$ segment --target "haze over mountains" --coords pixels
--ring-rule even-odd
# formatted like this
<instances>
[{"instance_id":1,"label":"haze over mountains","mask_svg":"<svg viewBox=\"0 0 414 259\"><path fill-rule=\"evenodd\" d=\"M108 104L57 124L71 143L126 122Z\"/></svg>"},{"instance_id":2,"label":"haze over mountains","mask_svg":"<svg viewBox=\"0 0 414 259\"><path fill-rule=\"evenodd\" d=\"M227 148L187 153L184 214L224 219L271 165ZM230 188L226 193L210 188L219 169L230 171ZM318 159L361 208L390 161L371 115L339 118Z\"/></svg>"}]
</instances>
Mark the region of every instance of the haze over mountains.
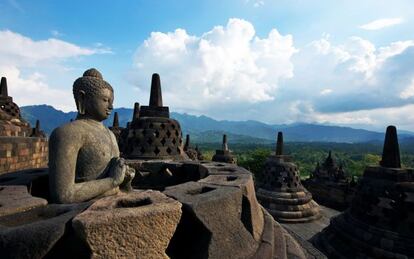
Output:
<instances>
[{"instance_id":1,"label":"haze over mountains","mask_svg":"<svg viewBox=\"0 0 414 259\"><path fill-rule=\"evenodd\" d=\"M223 133L228 134L229 141L236 143L253 143L262 144L274 142L277 131L283 131L285 140L299 142L337 142L356 143L374 141L383 141L384 137L384 133L346 127L332 126L313 124L298 123L287 125L271 125L252 120L246 121L218 121L206 116L197 116L172 112L171 117L179 121L184 134L190 134L192 142L205 143L216 143L221 141L221 137ZM22 116L34 126L36 119L40 120L42 129L49 135L53 129L64 123L68 122L76 117L76 112L70 112L66 113L47 105L21 106ZM118 112L120 125L125 128L126 123L131 120L133 110L128 108L116 108L109 119L104 122L108 127L112 124L114 112ZM410 138L414 138L414 133L408 132L398 134L400 139Z\"/></svg>"}]
</instances>

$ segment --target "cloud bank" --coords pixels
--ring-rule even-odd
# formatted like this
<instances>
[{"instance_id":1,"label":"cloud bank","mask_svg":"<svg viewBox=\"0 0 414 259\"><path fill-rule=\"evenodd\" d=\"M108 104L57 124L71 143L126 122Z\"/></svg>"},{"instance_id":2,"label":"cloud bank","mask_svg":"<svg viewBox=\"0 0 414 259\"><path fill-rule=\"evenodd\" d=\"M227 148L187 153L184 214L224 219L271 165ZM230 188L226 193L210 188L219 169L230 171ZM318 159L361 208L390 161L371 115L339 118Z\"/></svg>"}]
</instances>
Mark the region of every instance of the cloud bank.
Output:
<instances>
[{"instance_id":1,"label":"cloud bank","mask_svg":"<svg viewBox=\"0 0 414 259\"><path fill-rule=\"evenodd\" d=\"M59 75L59 71L67 69L59 64L69 59L97 54L108 53L108 49L92 48L84 48L68 42L53 38L36 41L23 35L8 30L0 31L0 76L4 76L8 78L9 94L14 97L14 101L20 106L36 104L48 104L65 111L69 111L74 109L72 94L70 89L63 90L59 88L51 86L47 83L50 79L46 76ZM38 71L46 71L46 73L42 73Z\"/></svg>"},{"instance_id":2,"label":"cloud bank","mask_svg":"<svg viewBox=\"0 0 414 259\"><path fill-rule=\"evenodd\" d=\"M161 75L166 103L178 111L209 115L221 119L256 119L272 123L308 122L331 123L354 126L365 125L380 127L392 122L398 123L395 118L402 119L414 102L414 40L398 41L382 46L378 46L366 39L354 35L341 43L333 43L327 36L311 42L300 48L295 46L293 36L280 34L276 29L272 29L264 39L257 36L253 25L247 21L239 19L230 19L226 26L217 26L199 36L189 34L183 29L177 29L173 32L154 32L138 47L134 56L134 66L131 79L141 92L148 92L150 73L157 72ZM414 130L414 123L408 125L406 121L399 121Z\"/></svg>"},{"instance_id":3,"label":"cloud bank","mask_svg":"<svg viewBox=\"0 0 414 259\"><path fill-rule=\"evenodd\" d=\"M250 104L273 100L281 81L288 79L293 77L293 65L291 61L292 55L298 51L293 45L292 35L282 35L275 29L271 30L265 38L258 37L252 24L244 20L238 19L230 19L225 27L217 26L200 36L189 35L184 29L177 29L170 33L155 32L138 47L134 59L135 73L134 83L144 90L148 89L147 78L152 72L160 72L163 83L163 89L169 104L182 109L189 108L201 112L212 106L223 105L241 105L246 102Z\"/></svg>"},{"instance_id":4,"label":"cloud bank","mask_svg":"<svg viewBox=\"0 0 414 259\"><path fill-rule=\"evenodd\" d=\"M385 19L381 19L375 20L366 24L359 26L359 28L366 30L379 30L384 28L389 27L400 24L404 21L403 20L402 18L383 18Z\"/></svg>"}]
</instances>

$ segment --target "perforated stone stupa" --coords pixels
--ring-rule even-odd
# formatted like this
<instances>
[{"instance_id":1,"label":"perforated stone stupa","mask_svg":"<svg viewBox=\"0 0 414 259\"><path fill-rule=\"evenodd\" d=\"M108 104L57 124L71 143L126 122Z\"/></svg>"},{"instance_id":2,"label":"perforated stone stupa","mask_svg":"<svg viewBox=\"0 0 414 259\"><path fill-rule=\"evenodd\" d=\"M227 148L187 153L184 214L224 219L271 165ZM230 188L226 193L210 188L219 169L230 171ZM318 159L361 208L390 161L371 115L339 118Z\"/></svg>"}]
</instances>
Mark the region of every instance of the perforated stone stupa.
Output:
<instances>
[{"instance_id":1,"label":"perforated stone stupa","mask_svg":"<svg viewBox=\"0 0 414 259\"><path fill-rule=\"evenodd\" d=\"M176 120L170 118L169 107L163 106L160 78L158 74L153 74L152 77L150 98L149 102L149 106L143 106L139 107L139 103L135 105L134 110L133 119L125 130L127 132L121 134L123 139L120 140L121 151L124 157L128 159L173 159L178 160L187 158L182 146L182 133L180 125Z\"/></svg>"},{"instance_id":2,"label":"perforated stone stupa","mask_svg":"<svg viewBox=\"0 0 414 259\"><path fill-rule=\"evenodd\" d=\"M297 166L292 162L289 156L283 155L283 137L282 132L278 132L277 143L275 155L268 158L264 165L263 178L263 182L257 193L257 197L259 201L277 221L290 223L307 222L320 218L320 209L317 203L312 199L312 195L301 184L299 171Z\"/></svg>"},{"instance_id":3,"label":"perforated stone stupa","mask_svg":"<svg viewBox=\"0 0 414 259\"><path fill-rule=\"evenodd\" d=\"M379 166L370 166L366 168L357 188L356 194L350 208L343 213L331 219L330 225L314 238L314 243L331 258L414 258L414 174L413 169L401 168L400 155L396 129L394 126L388 126L386 133L382 158Z\"/></svg>"},{"instance_id":4,"label":"perforated stone stupa","mask_svg":"<svg viewBox=\"0 0 414 259\"><path fill-rule=\"evenodd\" d=\"M31 128L30 124L21 117L19 106L13 102L13 98L8 95L7 79L2 76L0 84L0 174L20 170L31 168L41 168L47 166L47 154L48 150L46 137L44 133L40 128L40 123L38 120L35 127Z\"/></svg>"},{"instance_id":5,"label":"perforated stone stupa","mask_svg":"<svg viewBox=\"0 0 414 259\"><path fill-rule=\"evenodd\" d=\"M356 183L347 176L342 166L338 166L335 160L332 156L332 152L330 150L328 156L322 164L317 163L315 169L311 174L309 178L302 182L306 189L312 193L313 197L318 203L335 209L344 210L349 206L355 193L355 187Z\"/></svg>"},{"instance_id":6,"label":"perforated stone stupa","mask_svg":"<svg viewBox=\"0 0 414 259\"><path fill-rule=\"evenodd\" d=\"M186 136L186 140L184 146L184 151L191 160L198 160L199 158L199 152L197 148L197 150L192 147L191 148L190 140L190 136L188 133Z\"/></svg>"},{"instance_id":7,"label":"perforated stone stupa","mask_svg":"<svg viewBox=\"0 0 414 259\"><path fill-rule=\"evenodd\" d=\"M222 149L220 150L216 150L216 152L214 156L212 157L212 161L229 163L236 164L237 162L237 160L229 149L228 146L227 140L227 136L225 133L223 136L222 145Z\"/></svg>"}]
</instances>

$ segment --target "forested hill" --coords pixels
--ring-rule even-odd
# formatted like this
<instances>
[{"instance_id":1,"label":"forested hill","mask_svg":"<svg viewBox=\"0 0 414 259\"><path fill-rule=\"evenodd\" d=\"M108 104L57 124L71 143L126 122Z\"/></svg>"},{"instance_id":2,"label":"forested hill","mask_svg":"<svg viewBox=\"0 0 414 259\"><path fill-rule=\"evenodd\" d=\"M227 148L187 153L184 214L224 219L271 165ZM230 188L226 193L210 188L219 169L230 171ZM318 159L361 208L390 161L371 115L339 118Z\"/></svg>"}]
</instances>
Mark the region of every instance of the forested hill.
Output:
<instances>
[{"instance_id":1,"label":"forested hill","mask_svg":"<svg viewBox=\"0 0 414 259\"><path fill-rule=\"evenodd\" d=\"M224 133L228 134L229 141L236 143L269 143L274 142L277 131L283 131L285 140L299 142L335 142L356 143L372 141L383 141L384 137L384 133L346 127L299 123L288 125L271 125L256 121L251 120L247 121L221 121L215 120L206 116L197 116L172 112L171 117L179 121L183 130L184 134L190 133L193 142L204 143L213 143L221 141L221 135ZM33 125L38 118L41 123L41 127L48 135L55 128L64 123L68 122L76 116L75 112L65 113L47 105L38 105L34 106L27 106L21 107L22 116ZM118 108L114 110L118 112L120 125L125 126L127 122L131 120L133 110L125 108ZM406 132L399 135L400 139L414 136L414 133ZM108 126L112 124L113 118L113 113L110 118L104 122Z\"/></svg>"}]
</instances>

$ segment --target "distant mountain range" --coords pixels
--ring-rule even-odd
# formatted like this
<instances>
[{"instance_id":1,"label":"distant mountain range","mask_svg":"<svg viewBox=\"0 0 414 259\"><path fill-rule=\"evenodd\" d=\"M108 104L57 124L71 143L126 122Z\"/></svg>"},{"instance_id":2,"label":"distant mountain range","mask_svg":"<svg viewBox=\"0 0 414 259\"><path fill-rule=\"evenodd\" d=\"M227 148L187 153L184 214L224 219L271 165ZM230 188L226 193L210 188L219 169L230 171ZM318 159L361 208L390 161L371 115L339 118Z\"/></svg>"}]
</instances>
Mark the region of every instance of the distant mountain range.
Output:
<instances>
[{"instance_id":1,"label":"distant mountain range","mask_svg":"<svg viewBox=\"0 0 414 259\"><path fill-rule=\"evenodd\" d=\"M171 117L179 121L184 134L190 134L192 142L205 143L216 143L221 142L222 134L226 133L230 142L235 143L255 143L259 144L274 143L277 131L283 131L285 140L299 142L335 142L356 143L374 141L383 141L384 137L384 133L346 127L322 125L316 124L297 123L289 125L271 125L256 121L251 120L247 121L229 121L225 120L221 121L215 120L206 116L197 116L172 112ZM22 116L33 125L38 118L41 123L41 129L50 134L54 128L68 122L76 117L76 112L70 112L66 113L47 105L21 106ZM118 108L113 111L118 112L120 125L124 127L132 117L133 110L126 108ZM414 133L405 131L399 134L400 139L410 138L414 137ZM112 124L114 112L109 119L104 122L108 127Z\"/></svg>"}]
</instances>

